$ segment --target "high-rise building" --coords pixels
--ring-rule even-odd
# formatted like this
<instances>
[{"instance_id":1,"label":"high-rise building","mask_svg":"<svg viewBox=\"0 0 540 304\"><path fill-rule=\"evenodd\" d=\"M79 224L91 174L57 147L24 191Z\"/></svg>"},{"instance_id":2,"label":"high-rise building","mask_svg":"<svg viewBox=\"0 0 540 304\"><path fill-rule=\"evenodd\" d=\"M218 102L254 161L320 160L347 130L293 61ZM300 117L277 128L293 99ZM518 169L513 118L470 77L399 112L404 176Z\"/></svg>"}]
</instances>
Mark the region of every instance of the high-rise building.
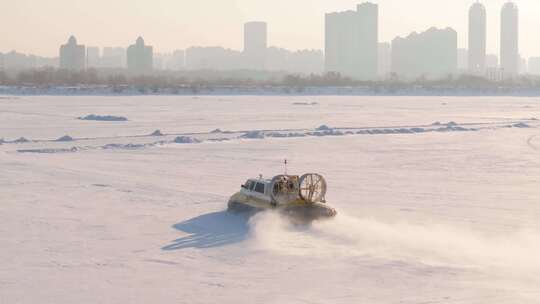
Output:
<instances>
[{"instance_id":1,"label":"high-rise building","mask_svg":"<svg viewBox=\"0 0 540 304\"><path fill-rule=\"evenodd\" d=\"M168 69L178 71L176 70L181 70L185 69L185 51L183 50L175 50L172 55L170 61L168 65Z\"/></svg>"},{"instance_id":2,"label":"high-rise building","mask_svg":"<svg viewBox=\"0 0 540 304\"><path fill-rule=\"evenodd\" d=\"M137 73L147 73L152 71L153 67L153 47L145 45L144 38L140 37L136 40L136 44L129 46L127 50L127 66L130 71Z\"/></svg>"},{"instance_id":3,"label":"high-rise building","mask_svg":"<svg viewBox=\"0 0 540 304\"><path fill-rule=\"evenodd\" d=\"M357 37L351 32L356 28L354 24L355 22L356 12L352 11L347 11L343 12L326 13L325 20L325 72L337 72L347 76L355 75L355 69L353 66L354 57L359 55L355 53L355 48L354 41Z\"/></svg>"},{"instance_id":4,"label":"high-rise building","mask_svg":"<svg viewBox=\"0 0 540 304\"><path fill-rule=\"evenodd\" d=\"M497 55L493 54L487 54L486 57L486 68L495 69L497 69L499 66L499 59Z\"/></svg>"},{"instance_id":5,"label":"high-rise building","mask_svg":"<svg viewBox=\"0 0 540 304\"><path fill-rule=\"evenodd\" d=\"M359 70L358 75L358 79L371 80L375 79L378 73L378 34L379 30L378 21L378 5L373 3L366 2L358 5L357 10L360 25L359 36L359 43L358 48L361 54L358 58L358 66Z\"/></svg>"},{"instance_id":6,"label":"high-rise building","mask_svg":"<svg viewBox=\"0 0 540 304\"><path fill-rule=\"evenodd\" d=\"M68 41L68 43L60 47L60 68L70 70L84 70L86 61L86 53L84 45L78 45L75 37L71 36Z\"/></svg>"},{"instance_id":7,"label":"high-rise building","mask_svg":"<svg viewBox=\"0 0 540 304\"><path fill-rule=\"evenodd\" d=\"M267 70L272 71L287 71L289 68L289 63L291 55L291 52L287 49L276 47L270 46L267 51Z\"/></svg>"},{"instance_id":8,"label":"high-rise building","mask_svg":"<svg viewBox=\"0 0 540 304\"><path fill-rule=\"evenodd\" d=\"M518 73L521 74L527 74L528 72L528 62L526 58L520 56L519 59L519 68Z\"/></svg>"},{"instance_id":9,"label":"high-rise building","mask_svg":"<svg viewBox=\"0 0 540 304\"><path fill-rule=\"evenodd\" d=\"M96 68L100 66L100 60L101 58L100 51L99 47L87 47L86 50L86 64L87 68Z\"/></svg>"},{"instance_id":10,"label":"high-rise building","mask_svg":"<svg viewBox=\"0 0 540 304\"><path fill-rule=\"evenodd\" d=\"M500 67L505 78L515 77L519 71L520 60L519 49L519 14L517 5L512 2L507 2L503 7L501 13L501 30L500 53Z\"/></svg>"},{"instance_id":11,"label":"high-rise building","mask_svg":"<svg viewBox=\"0 0 540 304\"><path fill-rule=\"evenodd\" d=\"M286 49L275 47L269 47L268 49L267 58L268 70L273 71L279 71L291 73L308 75L309 74L321 74L324 69L324 56L322 50L300 50L294 52Z\"/></svg>"},{"instance_id":12,"label":"high-rise building","mask_svg":"<svg viewBox=\"0 0 540 304\"><path fill-rule=\"evenodd\" d=\"M459 73L463 73L469 70L468 61L469 63L469 53L467 49L459 48L457 51L457 69Z\"/></svg>"},{"instance_id":13,"label":"high-rise building","mask_svg":"<svg viewBox=\"0 0 540 304\"><path fill-rule=\"evenodd\" d=\"M387 77L391 72L391 44L387 42L383 43L379 43L378 50L378 76L383 79Z\"/></svg>"},{"instance_id":14,"label":"high-rise building","mask_svg":"<svg viewBox=\"0 0 540 304\"><path fill-rule=\"evenodd\" d=\"M127 59L126 58L126 49L121 47L104 47L100 62L101 67L106 68L125 68Z\"/></svg>"},{"instance_id":15,"label":"high-rise building","mask_svg":"<svg viewBox=\"0 0 540 304\"><path fill-rule=\"evenodd\" d=\"M59 58L50 58L42 57L34 55L30 55L19 53L15 51L11 51L2 55L0 52L0 69L11 70L20 70L40 68L47 67L59 67Z\"/></svg>"},{"instance_id":16,"label":"high-rise building","mask_svg":"<svg viewBox=\"0 0 540 304\"><path fill-rule=\"evenodd\" d=\"M442 78L455 73L457 68L457 32L451 28L443 29L431 28L428 30L419 34L415 32L404 38L398 37L393 40L392 45L392 72L396 73L399 77L412 78L422 77L432 79Z\"/></svg>"},{"instance_id":17,"label":"high-rise building","mask_svg":"<svg viewBox=\"0 0 540 304\"><path fill-rule=\"evenodd\" d=\"M475 2L471 7L469 11L469 26L468 49L468 68L470 73L478 74L482 74L485 72L487 35L487 23L485 6L479 2Z\"/></svg>"},{"instance_id":18,"label":"high-rise building","mask_svg":"<svg viewBox=\"0 0 540 304\"><path fill-rule=\"evenodd\" d=\"M324 69L324 56L322 50L298 50L300 51L291 52L289 59L289 67L285 70L292 73L309 74L319 74L323 73Z\"/></svg>"},{"instance_id":19,"label":"high-rise building","mask_svg":"<svg viewBox=\"0 0 540 304\"><path fill-rule=\"evenodd\" d=\"M266 67L267 40L267 24L264 22L249 22L244 24L244 50L243 55L245 59L245 63L247 68L257 70L264 70Z\"/></svg>"},{"instance_id":20,"label":"high-rise building","mask_svg":"<svg viewBox=\"0 0 540 304\"><path fill-rule=\"evenodd\" d=\"M7 70L22 70L26 69L35 68L34 63L31 57L25 54L19 53L15 51L11 51L11 52L4 54L4 68Z\"/></svg>"},{"instance_id":21,"label":"high-rise building","mask_svg":"<svg viewBox=\"0 0 540 304\"><path fill-rule=\"evenodd\" d=\"M176 71L182 70L184 67L184 50L176 50L172 53L154 53L153 59L154 61L153 65L155 70L159 70Z\"/></svg>"},{"instance_id":22,"label":"high-rise building","mask_svg":"<svg viewBox=\"0 0 540 304\"><path fill-rule=\"evenodd\" d=\"M185 65L188 70L237 70L241 68L243 56L241 52L220 47L190 47L185 52Z\"/></svg>"},{"instance_id":23,"label":"high-rise building","mask_svg":"<svg viewBox=\"0 0 540 304\"><path fill-rule=\"evenodd\" d=\"M168 61L169 57L169 55L168 54L158 53L154 53L153 56L153 69L156 70L164 70L165 68L166 62Z\"/></svg>"},{"instance_id":24,"label":"high-rise building","mask_svg":"<svg viewBox=\"0 0 540 304\"><path fill-rule=\"evenodd\" d=\"M349 77L361 80L372 80L376 78L378 73L378 5L367 2L358 5L356 11L349 11L332 13L326 14L325 21L325 54L326 58L325 69L328 72L337 72Z\"/></svg>"},{"instance_id":25,"label":"high-rise building","mask_svg":"<svg viewBox=\"0 0 540 304\"><path fill-rule=\"evenodd\" d=\"M57 68L59 65L59 58L57 57L53 58L30 55L31 60L33 68L41 68L48 67Z\"/></svg>"},{"instance_id":26,"label":"high-rise building","mask_svg":"<svg viewBox=\"0 0 540 304\"><path fill-rule=\"evenodd\" d=\"M533 75L540 76L540 57L530 57L528 63L528 72Z\"/></svg>"}]
</instances>

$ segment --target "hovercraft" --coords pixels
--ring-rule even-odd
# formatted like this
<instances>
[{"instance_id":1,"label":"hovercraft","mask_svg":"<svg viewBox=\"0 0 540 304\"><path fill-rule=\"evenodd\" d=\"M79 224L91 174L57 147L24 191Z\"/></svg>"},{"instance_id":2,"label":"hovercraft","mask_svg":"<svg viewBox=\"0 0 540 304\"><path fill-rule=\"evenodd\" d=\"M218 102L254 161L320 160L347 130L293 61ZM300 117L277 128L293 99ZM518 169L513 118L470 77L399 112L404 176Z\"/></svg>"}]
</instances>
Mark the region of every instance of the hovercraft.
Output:
<instances>
[{"instance_id":1,"label":"hovercraft","mask_svg":"<svg viewBox=\"0 0 540 304\"><path fill-rule=\"evenodd\" d=\"M263 177L248 179L241 187L240 191L233 195L228 202L228 210L232 212L255 212L267 210L276 210L281 213L299 220L308 221L332 218L337 215L336 210L326 205L326 201L325 197L327 190L327 185L326 181L322 175L314 173L308 173L301 176L295 175L280 175L276 176L271 179L264 179Z\"/></svg>"}]
</instances>

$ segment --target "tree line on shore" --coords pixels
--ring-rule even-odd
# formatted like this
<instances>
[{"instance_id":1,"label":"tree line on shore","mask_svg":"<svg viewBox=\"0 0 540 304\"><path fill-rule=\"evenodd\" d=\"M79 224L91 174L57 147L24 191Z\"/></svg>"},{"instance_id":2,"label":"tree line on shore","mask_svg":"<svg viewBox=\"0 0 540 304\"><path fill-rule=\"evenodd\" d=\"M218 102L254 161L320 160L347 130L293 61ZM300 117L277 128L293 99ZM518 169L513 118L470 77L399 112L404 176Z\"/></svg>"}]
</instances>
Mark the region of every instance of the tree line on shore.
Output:
<instances>
[{"instance_id":1,"label":"tree line on shore","mask_svg":"<svg viewBox=\"0 0 540 304\"><path fill-rule=\"evenodd\" d=\"M313 74L309 75L289 74L281 72L247 71L157 71L148 75L131 74L122 70L102 70L90 69L82 71L73 71L50 68L16 71L0 71L0 85L7 86L35 86L39 87L58 86L98 86L121 87L132 86L153 89L184 87L230 86L249 87L279 86L299 88L308 87L364 87L374 89L392 89L420 87L427 88L493 89L500 88L540 88L540 77L522 76L518 78L503 80L492 80L485 78L466 74L455 76L450 75L443 79L432 80L422 77L412 80L402 80L396 75L391 75L384 80L376 81L359 81L343 76L338 73Z\"/></svg>"}]
</instances>

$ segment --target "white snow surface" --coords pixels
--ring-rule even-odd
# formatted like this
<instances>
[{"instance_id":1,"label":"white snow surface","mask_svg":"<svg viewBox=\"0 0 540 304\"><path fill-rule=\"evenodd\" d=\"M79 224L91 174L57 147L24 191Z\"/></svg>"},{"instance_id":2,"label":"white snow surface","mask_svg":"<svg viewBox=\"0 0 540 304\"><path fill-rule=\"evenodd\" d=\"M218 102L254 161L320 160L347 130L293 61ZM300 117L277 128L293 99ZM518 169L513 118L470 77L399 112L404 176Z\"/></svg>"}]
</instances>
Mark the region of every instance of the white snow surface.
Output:
<instances>
[{"instance_id":1,"label":"white snow surface","mask_svg":"<svg viewBox=\"0 0 540 304\"><path fill-rule=\"evenodd\" d=\"M22 96L0 99L0 260L0 303L540 303L540 120L540 98L520 97L308 97L318 106L300 107L294 104L306 101L306 97L265 96L185 97L93 97ZM268 177L283 173L283 159L287 158L289 173L321 172L329 184L327 201L340 212L336 219L298 227L272 213L261 213L250 218L225 212L227 200L247 178L263 174ZM127 122L84 121L76 119L89 113L129 117ZM71 141L57 141L68 133Z\"/></svg>"}]
</instances>

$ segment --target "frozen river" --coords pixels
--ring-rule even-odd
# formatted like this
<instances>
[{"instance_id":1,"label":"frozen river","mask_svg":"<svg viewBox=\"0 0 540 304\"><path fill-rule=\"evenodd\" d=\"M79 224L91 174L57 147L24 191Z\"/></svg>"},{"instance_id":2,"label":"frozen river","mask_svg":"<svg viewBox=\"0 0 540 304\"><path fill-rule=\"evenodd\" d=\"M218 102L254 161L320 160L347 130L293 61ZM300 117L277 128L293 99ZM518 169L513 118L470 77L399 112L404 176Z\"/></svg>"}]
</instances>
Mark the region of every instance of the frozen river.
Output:
<instances>
[{"instance_id":1,"label":"frozen river","mask_svg":"<svg viewBox=\"0 0 540 304\"><path fill-rule=\"evenodd\" d=\"M0 303L411 303L540 303L540 120L540 98L354 97L1 97L0 102ZM320 172L329 183L328 202L339 211L337 219L297 228L274 214L260 214L250 219L224 212L227 200L248 177L281 175L283 159L289 159L289 173ZM129 120L122 122L91 121L76 119L90 114L122 116Z\"/></svg>"}]
</instances>

